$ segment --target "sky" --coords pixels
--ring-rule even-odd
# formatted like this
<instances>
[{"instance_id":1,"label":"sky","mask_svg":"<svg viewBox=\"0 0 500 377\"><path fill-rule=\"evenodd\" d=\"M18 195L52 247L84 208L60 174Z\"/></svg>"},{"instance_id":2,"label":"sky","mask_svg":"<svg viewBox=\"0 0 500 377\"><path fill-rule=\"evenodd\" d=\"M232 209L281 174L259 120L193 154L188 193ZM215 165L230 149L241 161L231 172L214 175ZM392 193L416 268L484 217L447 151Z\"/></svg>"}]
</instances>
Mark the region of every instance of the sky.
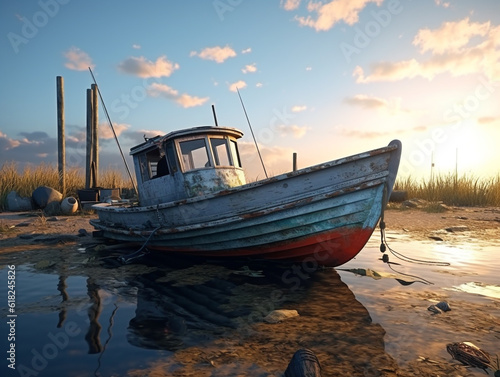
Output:
<instances>
[{"instance_id":1,"label":"sky","mask_svg":"<svg viewBox=\"0 0 500 377\"><path fill-rule=\"evenodd\" d=\"M476 177L499 176L500 153L500 0L461 1L457 0L191 0L105 1L47 0L31 1L5 0L0 3L0 79L0 164L14 160L20 169L27 164L57 164L56 76L63 76L64 82L67 168L85 168L86 92L93 82L88 67L93 71L119 140L132 169L129 149L149 137L188 127L214 124L211 106L215 106L219 125L239 128L245 133L239 144L248 180L263 179L264 174L236 88L240 93L269 176L291 171L293 153L297 153L300 168L381 147L398 138L404 144L399 177L429 178L431 174L471 174ZM100 169L123 169L123 164L108 122L99 104Z\"/></svg>"}]
</instances>

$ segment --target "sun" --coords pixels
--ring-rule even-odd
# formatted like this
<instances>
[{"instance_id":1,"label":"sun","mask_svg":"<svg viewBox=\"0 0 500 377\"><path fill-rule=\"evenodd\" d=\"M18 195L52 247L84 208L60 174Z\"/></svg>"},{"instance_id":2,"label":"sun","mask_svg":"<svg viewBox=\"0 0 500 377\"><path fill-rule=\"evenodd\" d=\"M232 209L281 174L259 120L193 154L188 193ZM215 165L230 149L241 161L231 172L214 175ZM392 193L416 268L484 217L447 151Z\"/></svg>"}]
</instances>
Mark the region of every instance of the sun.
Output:
<instances>
[{"instance_id":1,"label":"sun","mask_svg":"<svg viewBox=\"0 0 500 377\"><path fill-rule=\"evenodd\" d=\"M488 162L488 148L485 147L491 143L487 141L487 134L481 126L472 121L464 121L454 129L450 128L443 139L443 142L436 144L433 159L435 170L440 173L474 174L481 174L484 167Z\"/></svg>"}]
</instances>

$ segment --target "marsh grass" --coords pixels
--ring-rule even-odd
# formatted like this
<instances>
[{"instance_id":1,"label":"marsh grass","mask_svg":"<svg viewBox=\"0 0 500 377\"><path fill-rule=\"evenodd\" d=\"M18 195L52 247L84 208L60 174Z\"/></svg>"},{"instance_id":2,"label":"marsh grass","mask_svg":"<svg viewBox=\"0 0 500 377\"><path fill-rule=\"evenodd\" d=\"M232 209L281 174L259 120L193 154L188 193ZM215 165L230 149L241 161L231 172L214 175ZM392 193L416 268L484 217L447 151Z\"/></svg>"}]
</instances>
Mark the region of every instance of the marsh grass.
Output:
<instances>
[{"instance_id":1,"label":"marsh grass","mask_svg":"<svg viewBox=\"0 0 500 377\"><path fill-rule=\"evenodd\" d=\"M454 174L436 176L429 180L424 180L418 181L411 177L396 181L394 190L403 190L408 192L408 197L423 199L430 202L435 203L441 202L447 205L460 206L500 206L500 175L490 178L480 178L470 175L464 175L458 177Z\"/></svg>"},{"instance_id":2,"label":"marsh grass","mask_svg":"<svg viewBox=\"0 0 500 377\"><path fill-rule=\"evenodd\" d=\"M20 172L16 163L12 162L6 162L0 168L0 210L5 209L5 200L10 191L15 191L22 197L31 197L32 192L39 186L48 186L53 188L62 192L59 180L59 174L57 168L51 165L42 163L36 166L26 166L22 172ZM72 168L66 170L66 191L65 196L76 196L79 189L85 188L85 173L83 168ZM127 180L125 180L122 174L116 170L110 169L108 170L100 171L99 182L99 186L109 188L131 188L131 183Z\"/></svg>"}]
</instances>

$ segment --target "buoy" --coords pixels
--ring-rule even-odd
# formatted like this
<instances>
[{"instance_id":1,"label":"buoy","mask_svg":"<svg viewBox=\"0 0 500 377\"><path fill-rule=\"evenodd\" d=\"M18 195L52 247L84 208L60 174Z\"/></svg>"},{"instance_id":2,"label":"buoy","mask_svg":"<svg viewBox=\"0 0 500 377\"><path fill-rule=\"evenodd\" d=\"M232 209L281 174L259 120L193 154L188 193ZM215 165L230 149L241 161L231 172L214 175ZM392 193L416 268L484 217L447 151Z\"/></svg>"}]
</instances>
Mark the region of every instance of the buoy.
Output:
<instances>
[{"instance_id":1,"label":"buoy","mask_svg":"<svg viewBox=\"0 0 500 377\"><path fill-rule=\"evenodd\" d=\"M61 210L63 214L68 215L76 212L78 208L78 204L77 200L73 197L66 197L61 203Z\"/></svg>"}]
</instances>

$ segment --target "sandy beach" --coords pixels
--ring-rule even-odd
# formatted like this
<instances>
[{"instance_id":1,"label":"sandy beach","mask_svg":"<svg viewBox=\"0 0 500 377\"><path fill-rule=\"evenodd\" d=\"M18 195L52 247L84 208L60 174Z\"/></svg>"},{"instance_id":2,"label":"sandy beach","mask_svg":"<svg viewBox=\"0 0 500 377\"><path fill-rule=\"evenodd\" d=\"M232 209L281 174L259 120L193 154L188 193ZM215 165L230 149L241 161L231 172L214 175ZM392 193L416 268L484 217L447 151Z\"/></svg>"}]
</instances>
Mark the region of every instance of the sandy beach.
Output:
<instances>
[{"instance_id":1,"label":"sandy beach","mask_svg":"<svg viewBox=\"0 0 500 377\"><path fill-rule=\"evenodd\" d=\"M216 337L201 330L196 335L206 340L179 349L172 357L157 360L146 367L129 369L128 376L281 376L296 349L305 348L313 350L320 361L323 376L477 376L479 369L469 369L450 359L429 353L401 365L386 350L384 344L385 329L373 321L367 309L360 303L334 269L317 272L302 283L299 290L293 286L258 284L243 276L233 279L240 279L228 301L220 307L228 313L243 307L254 308L253 315L233 318L234 326L217 328ZM99 247L101 241L91 238L92 228L87 222L96 215L91 214L46 218L38 213L5 213L0 213L0 251L3 261L34 265L48 263L55 269L63 258L66 266L74 261L76 266L81 254L73 252L78 248L91 248L100 255L106 251ZM459 232L475 242L494 244L500 240L500 208L458 208L454 207L440 213L429 213L419 209L387 210L384 217L389 231L403 233L416 240L441 239L446 242L453 242L452 235ZM481 310L466 302L460 303L463 313L453 312L439 323L440 330L452 332L459 326L473 326L476 333L489 333L500 340L499 327L491 324L499 322L500 303L498 301ZM182 276L175 278L177 285L186 287L198 282L189 279L207 279L231 274L230 268L212 265L201 272L194 266L187 268ZM263 323L262 316L265 310L279 309L296 309L301 315L276 324ZM404 307L413 298L403 294L391 297L391 305ZM283 276L279 270L275 274L276 281ZM422 288L422 296L432 294ZM72 274L79 274L77 266Z\"/></svg>"}]
</instances>

